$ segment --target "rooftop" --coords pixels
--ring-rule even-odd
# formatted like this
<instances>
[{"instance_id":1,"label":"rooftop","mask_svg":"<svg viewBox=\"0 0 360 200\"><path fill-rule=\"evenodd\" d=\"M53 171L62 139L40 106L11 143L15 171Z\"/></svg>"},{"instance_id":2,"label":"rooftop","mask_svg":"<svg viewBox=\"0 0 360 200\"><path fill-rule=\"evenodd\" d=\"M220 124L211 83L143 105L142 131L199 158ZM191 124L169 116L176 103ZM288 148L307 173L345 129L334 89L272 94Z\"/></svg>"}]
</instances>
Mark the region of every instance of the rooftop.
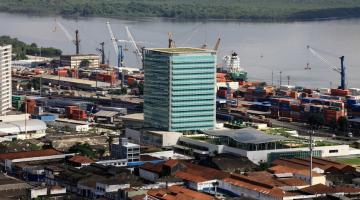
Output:
<instances>
[{"instance_id":1,"label":"rooftop","mask_svg":"<svg viewBox=\"0 0 360 200\"><path fill-rule=\"evenodd\" d=\"M142 165L139 167L140 169L152 172L160 174L161 173L163 168L163 164L161 163L155 164L149 162L145 163L144 165Z\"/></svg>"},{"instance_id":2,"label":"rooftop","mask_svg":"<svg viewBox=\"0 0 360 200\"><path fill-rule=\"evenodd\" d=\"M359 194L360 193L360 189L358 188L349 187L343 186L332 187L321 184L318 184L314 185L301 189L302 192L310 194L323 194L344 193L355 193Z\"/></svg>"},{"instance_id":3,"label":"rooftop","mask_svg":"<svg viewBox=\"0 0 360 200\"><path fill-rule=\"evenodd\" d=\"M144 113L133 113L135 114L124 115L126 116L124 116L119 117L124 120L139 121L144 121Z\"/></svg>"},{"instance_id":4,"label":"rooftop","mask_svg":"<svg viewBox=\"0 0 360 200\"><path fill-rule=\"evenodd\" d=\"M8 153L6 153L0 154L0 160L4 160L7 159L12 160L17 159L28 158L37 157L41 157L57 155L61 155L62 153L54 149L46 149L42 150L39 150L22 152Z\"/></svg>"},{"instance_id":5,"label":"rooftop","mask_svg":"<svg viewBox=\"0 0 360 200\"><path fill-rule=\"evenodd\" d=\"M218 179L222 179L230 176L230 174L219 170L198 165L193 164L188 162L184 162L180 163L185 167L182 170L175 173L175 176L181 179L183 179L191 182L195 182L197 183L212 180Z\"/></svg>"},{"instance_id":6,"label":"rooftop","mask_svg":"<svg viewBox=\"0 0 360 200\"><path fill-rule=\"evenodd\" d=\"M183 47L179 47L177 48L151 48L147 50L149 50L158 52L162 53L173 54L181 54L198 53L211 53L215 52L215 51L204 49L199 48Z\"/></svg>"},{"instance_id":7,"label":"rooftop","mask_svg":"<svg viewBox=\"0 0 360 200\"><path fill-rule=\"evenodd\" d=\"M119 114L118 112L110 111L100 110L100 111L94 114L94 116L101 117L113 117L118 114Z\"/></svg>"},{"instance_id":8,"label":"rooftop","mask_svg":"<svg viewBox=\"0 0 360 200\"><path fill-rule=\"evenodd\" d=\"M263 132L253 128L242 128L244 129L230 130L210 130L204 131L205 134L220 137L229 137L236 141L240 143L255 144L260 144L274 142L287 140L287 138L282 136L274 135L267 134Z\"/></svg>"},{"instance_id":9,"label":"rooftop","mask_svg":"<svg viewBox=\"0 0 360 200\"><path fill-rule=\"evenodd\" d=\"M96 162L91 159L85 156L77 155L74 156L68 160L75 163L86 164L92 163Z\"/></svg>"},{"instance_id":10,"label":"rooftop","mask_svg":"<svg viewBox=\"0 0 360 200\"><path fill-rule=\"evenodd\" d=\"M28 120L24 120L18 121L4 122L0 122L0 133L3 134L16 134L27 131L29 132L32 131L44 130L47 128L46 123L40 120L35 119L32 119ZM25 127L26 125L26 129Z\"/></svg>"},{"instance_id":11,"label":"rooftop","mask_svg":"<svg viewBox=\"0 0 360 200\"><path fill-rule=\"evenodd\" d=\"M42 79L46 79L60 81L70 82L76 84L85 84L93 86L104 87L109 87L110 85L110 83L103 82L99 81L94 81L90 80L82 79L67 77L61 77L53 75L42 75L37 77L41 77Z\"/></svg>"},{"instance_id":12,"label":"rooftop","mask_svg":"<svg viewBox=\"0 0 360 200\"><path fill-rule=\"evenodd\" d=\"M314 157L313 160L313 167L315 168L319 168L325 171L336 171L349 172L353 172L357 170L354 167L336 162L330 160ZM272 163L275 165L279 165L288 167L296 169L307 169L310 165L310 158L293 158L289 159L285 158L281 158L276 160Z\"/></svg>"},{"instance_id":13,"label":"rooftop","mask_svg":"<svg viewBox=\"0 0 360 200\"><path fill-rule=\"evenodd\" d=\"M183 200L210 200L214 199L212 196L199 192L188 189L185 188L180 186L175 185L165 189L155 189L149 190L147 194L153 197L155 197L162 200L172 200L176 199Z\"/></svg>"}]
</instances>

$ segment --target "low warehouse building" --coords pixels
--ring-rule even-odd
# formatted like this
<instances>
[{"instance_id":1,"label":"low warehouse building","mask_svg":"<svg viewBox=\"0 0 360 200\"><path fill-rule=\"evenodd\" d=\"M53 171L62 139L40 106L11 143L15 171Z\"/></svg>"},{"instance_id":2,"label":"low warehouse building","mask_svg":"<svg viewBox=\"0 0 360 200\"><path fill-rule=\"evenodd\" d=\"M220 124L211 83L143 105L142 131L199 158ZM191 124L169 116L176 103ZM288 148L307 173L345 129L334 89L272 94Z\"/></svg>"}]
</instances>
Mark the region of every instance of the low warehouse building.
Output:
<instances>
[{"instance_id":1,"label":"low warehouse building","mask_svg":"<svg viewBox=\"0 0 360 200\"><path fill-rule=\"evenodd\" d=\"M40 138L45 136L47 127L45 123L43 121L35 119L32 119L28 120L17 121L5 122L0 122L0 141L10 141L14 139L18 139L22 140L27 139Z\"/></svg>"},{"instance_id":2,"label":"low warehouse building","mask_svg":"<svg viewBox=\"0 0 360 200\"><path fill-rule=\"evenodd\" d=\"M67 129L67 131L85 132L89 131L90 127L90 123L82 121L67 119L65 119L59 118L54 121L48 122L49 125L55 128L64 129L62 130Z\"/></svg>"},{"instance_id":3,"label":"low warehouse building","mask_svg":"<svg viewBox=\"0 0 360 200\"><path fill-rule=\"evenodd\" d=\"M73 78L67 77L63 77L51 75L43 75L41 76L42 80L42 83L45 84L60 85L64 87L68 87L80 89L89 90L94 90L97 88L103 88L110 87L110 83L103 82L97 81L88 80Z\"/></svg>"}]
</instances>

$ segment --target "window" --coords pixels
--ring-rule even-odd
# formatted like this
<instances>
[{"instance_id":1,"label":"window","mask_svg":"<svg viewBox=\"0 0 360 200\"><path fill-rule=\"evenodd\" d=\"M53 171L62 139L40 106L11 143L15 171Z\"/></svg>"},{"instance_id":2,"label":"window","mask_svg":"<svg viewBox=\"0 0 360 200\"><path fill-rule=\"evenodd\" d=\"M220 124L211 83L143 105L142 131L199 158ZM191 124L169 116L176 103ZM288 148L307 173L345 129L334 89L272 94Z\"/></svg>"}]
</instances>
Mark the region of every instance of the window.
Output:
<instances>
[{"instance_id":1,"label":"window","mask_svg":"<svg viewBox=\"0 0 360 200\"><path fill-rule=\"evenodd\" d=\"M329 153L338 153L338 150L329 150Z\"/></svg>"}]
</instances>

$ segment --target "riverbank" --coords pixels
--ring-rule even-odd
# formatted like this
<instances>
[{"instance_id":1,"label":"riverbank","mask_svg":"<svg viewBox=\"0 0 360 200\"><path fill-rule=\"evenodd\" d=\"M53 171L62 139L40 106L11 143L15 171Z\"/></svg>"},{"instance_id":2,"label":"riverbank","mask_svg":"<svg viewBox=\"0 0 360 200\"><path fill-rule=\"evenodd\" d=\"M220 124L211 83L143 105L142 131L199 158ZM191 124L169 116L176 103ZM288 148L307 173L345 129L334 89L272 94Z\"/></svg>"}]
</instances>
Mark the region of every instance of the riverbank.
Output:
<instances>
[{"instance_id":1,"label":"riverbank","mask_svg":"<svg viewBox=\"0 0 360 200\"><path fill-rule=\"evenodd\" d=\"M187 0L181 1L159 0L148 1L142 0L137 1L123 0L112 0L102 1L90 0L86 1L78 0L49 1L33 0L21 1L7 0L0 0L0 12L4 12L28 14L49 16L78 17L99 17L118 18L141 17L152 17L171 18L191 20L203 20L218 19L249 21L303 21L329 19L360 18L360 0L346 2L339 0L335 0L330 2L325 0L309 0L304 3L302 1L282 0L253 0L249 1L245 0L225 0L221 1L207 0Z\"/></svg>"}]
</instances>

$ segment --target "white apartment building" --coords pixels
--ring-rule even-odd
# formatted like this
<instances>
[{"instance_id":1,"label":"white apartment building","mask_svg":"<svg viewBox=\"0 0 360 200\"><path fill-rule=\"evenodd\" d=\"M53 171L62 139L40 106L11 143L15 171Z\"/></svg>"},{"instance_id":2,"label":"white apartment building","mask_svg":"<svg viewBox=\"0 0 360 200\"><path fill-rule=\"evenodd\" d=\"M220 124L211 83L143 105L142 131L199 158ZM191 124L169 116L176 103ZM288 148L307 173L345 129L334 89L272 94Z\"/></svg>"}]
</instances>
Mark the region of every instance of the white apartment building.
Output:
<instances>
[{"instance_id":1,"label":"white apartment building","mask_svg":"<svg viewBox=\"0 0 360 200\"><path fill-rule=\"evenodd\" d=\"M11 84L11 63L12 51L12 47L11 45L8 45L4 46L0 46L0 115L4 115L5 114L10 110L12 106L11 101L12 89Z\"/></svg>"}]
</instances>

